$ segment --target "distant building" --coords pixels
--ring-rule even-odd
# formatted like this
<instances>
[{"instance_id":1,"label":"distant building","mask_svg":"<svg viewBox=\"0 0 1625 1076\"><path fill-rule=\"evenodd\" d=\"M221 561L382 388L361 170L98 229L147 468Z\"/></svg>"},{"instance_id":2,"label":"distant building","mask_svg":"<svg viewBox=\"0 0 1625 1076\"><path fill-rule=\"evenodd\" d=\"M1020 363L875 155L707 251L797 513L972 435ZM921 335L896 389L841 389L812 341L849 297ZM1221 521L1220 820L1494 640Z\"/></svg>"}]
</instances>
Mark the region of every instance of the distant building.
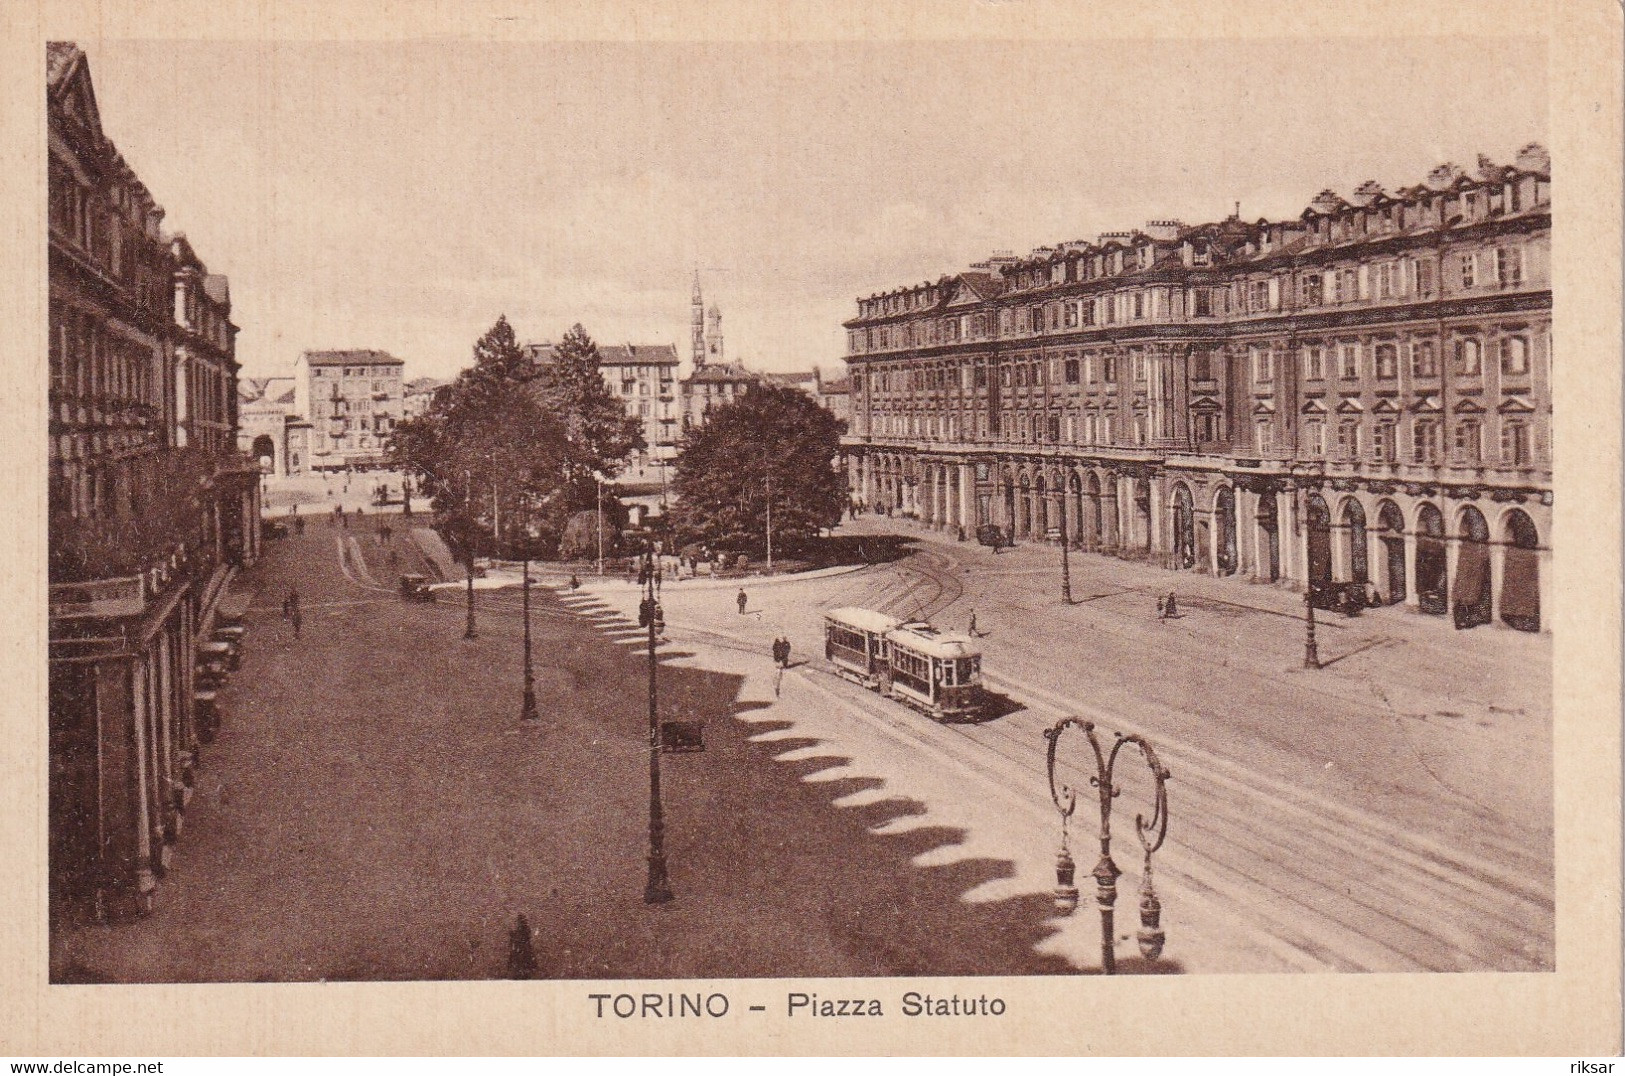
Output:
<instances>
[{"instance_id":1,"label":"distant building","mask_svg":"<svg viewBox=\"0 0 1625 1076\"><path fill-rule=\"evenodd\" d=\"M815 397L820 404L841 420L849 423L851 418L850 395L850 377L844 376L827 379L821 371L816 371Z\"/></svg>"},{"instance_id":2,"label":"distant building","mask_svg":"<svg viewBox=\"0 0 1625 1076\"><path fill-rule=\"evenodd\" d=\"M711 411L732 402L761 381L760 375L739 365L707 363L695 370L681 385L682 403L682 427L684 431L704 424Z\"/></svg>"},{"instance_id":3,"label":"distant building","mask_svg":"<svg viewBox=\"0 0 1625 1076\"><path fill-rule=\"evenodd\" d=\"M406 381L403 387L403 400L402 415L407 418L416 417L426 412L432 404L435 392L447 383L443 380L429 377L420 377Z\"/></svg>"},{"instance_id":4,"label":"distant building","mask_svg":"<svg viewBox=\"0 0 1625 1076\"><path fill-rule=\"evenodd\" d=\"M705 315L698 274L696 274L691 304L691 321L694 345L693 370L679 387L682 432L703 424L711 411L732 401L760 382L760 375L748 370L741 364L726 363L720 310L714 303Z\"/></svg>"},{"instance_id":5,"label":"distant building","mask_svg":"<svg viewBox=\"0 0 1625 1076\"><path fill-rule=\"evenodd\" d=\"M620 400L628 416L640 419L647 448L633 463L635 469L665 462L675 456L678 424L677 393L678 354L675 345L600 345L598 349L600 371L608 390ZM554 343L526 344L525 351L533 363L541 367L552 362Z\"/></svg>"},{"instance_id":6,"label":"distant building","mask_svg":"<svg viewBox=\"0 0 1625 1076\"><path fill-rule=\"evenodd\" d=\"M259 469L236 449L238 369L227 279L210 273L183 236L162 233L163 210L104 133L86 55L72 43L52 42L46 52L48 138L49 906L53 921L149 912L181 827L204 734L194 676L197 643L210 637L221 596L237 568L259 555Z\"/></svg>"},{"instance_id":7,"label":"distant building","mask_svg":"<svg viewBox=\"0 0 1625 1076\"><path fill-rule=\"evenodd\" d=\"M819 376L816 370L803 372L799 371L789 372L763 372L760 376L760 382L765 385L795 389L815 398L817 394Z\"/></svg>"},{"instance_id":8,"label":"distant building","mask_svg":"<svg viewBox=\"0 0 1625 1076\"><path fill-rule=\"evenodd\" d=\"M296 422L308 426L297 413L295 381L291 376L266 378L247 378L240 381L238 397L239 426L237 435L239 449L259 461L264 473L282 476L302 473L309 461L301 453L289 452L288 431Z\"/></svg>"},{"instance_id":9,"label":"distant building","mask_svg":"<svg viewBox=\"0 0 1625 1076\"><path fill-rule=\"evenodd\" d=\"M305 351L295 364L296 412L311 421L310 465L312 470L325 471L383 466L388 440L396 422L403 416L403 361L383 351L372 350Z\"/></svg>"}]
</instances>

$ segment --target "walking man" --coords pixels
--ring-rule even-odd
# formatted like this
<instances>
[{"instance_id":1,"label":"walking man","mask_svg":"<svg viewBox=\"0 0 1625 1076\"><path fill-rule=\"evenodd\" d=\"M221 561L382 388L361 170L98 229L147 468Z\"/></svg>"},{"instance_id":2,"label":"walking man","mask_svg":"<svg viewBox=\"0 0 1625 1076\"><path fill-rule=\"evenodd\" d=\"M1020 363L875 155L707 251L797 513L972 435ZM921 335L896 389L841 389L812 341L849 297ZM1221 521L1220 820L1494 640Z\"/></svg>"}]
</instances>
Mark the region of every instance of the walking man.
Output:
<instances>
[{"instance_id":1,"label":"walking man","mask_svg":"<svg viewBox=\"0 0 1625 1076\"><path fill-rule=\"evenodd\" d=\"M742 587L737 594L737 605L739 614L742 615L746 612L747 604L747 596L745 591Z\"/></svg>"},{"instance_id":2,"label":"walking man","mask_svg":"<svg viewBox=\"0 0 1625 1076\"><path fill-rule=\"evenodd\" d=\"M973 638L979 637L977 625L977 619L975 609L970 609L967 634Z\"/></svg>"}]
</instances>

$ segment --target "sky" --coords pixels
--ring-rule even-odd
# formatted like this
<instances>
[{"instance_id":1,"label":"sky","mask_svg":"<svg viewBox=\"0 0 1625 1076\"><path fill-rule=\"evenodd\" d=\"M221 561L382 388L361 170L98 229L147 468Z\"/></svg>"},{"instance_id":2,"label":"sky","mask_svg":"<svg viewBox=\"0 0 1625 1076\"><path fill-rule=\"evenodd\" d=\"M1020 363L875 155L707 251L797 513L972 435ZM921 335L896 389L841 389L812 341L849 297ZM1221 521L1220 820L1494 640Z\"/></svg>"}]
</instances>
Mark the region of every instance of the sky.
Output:
<instances>
[{"instance_id":1,"label":"sky","mask_svg":"<svg viewBox=\"0 0 1625 1076\"><path fill-rule=\"evenodd\" d=\"M229 275L245 376L288 374L302 349L381 348L406 360L408 376L447 377L468 363L473 342L504 313L524 341L554 340L577 321L600 343L674 343L686 361L692 277L699 270L707 303L720 306L728 356L761 370L838 369L855 298L957 272L999 250L1016 252L1172 217L1192 223L1224 218L1239 200L1243 218L1296 216L1323 187L1346 194L1367 178L1391 188L1419 182L1440 161L1510 160L1524 143L1548 139L1544 48L1533 41L1447 38L1431 40L787 43L777 44L79 42L88 54L104 129L213 272Z\"/></svg>"}]
</instances>

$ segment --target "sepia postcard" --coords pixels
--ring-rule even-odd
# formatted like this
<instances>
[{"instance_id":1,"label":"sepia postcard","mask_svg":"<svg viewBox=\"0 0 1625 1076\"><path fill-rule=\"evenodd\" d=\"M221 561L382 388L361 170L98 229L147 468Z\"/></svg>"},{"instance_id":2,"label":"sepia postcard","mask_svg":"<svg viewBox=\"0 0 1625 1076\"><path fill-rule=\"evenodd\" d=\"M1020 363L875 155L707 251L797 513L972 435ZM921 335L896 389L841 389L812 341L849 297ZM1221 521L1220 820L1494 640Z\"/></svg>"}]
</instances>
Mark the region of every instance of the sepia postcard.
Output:
<instances>
[{"instance_id":1,"label":"sepia postcard","mask_svg":"<svg viewBox=\"0 0 1625 1076\"><path fill-rule=\"evenodd\" d=\"M1620 1049L1620 17L1618 4L1383 3L1359 10L1170 2L1128 11L1031 1L893 5L246 4L134 1L14 7L6 17L9 236L8 548L7 955L0 1053L72 1055L983 1054L1616 1054Z\"/></svg>"}]
</instances>

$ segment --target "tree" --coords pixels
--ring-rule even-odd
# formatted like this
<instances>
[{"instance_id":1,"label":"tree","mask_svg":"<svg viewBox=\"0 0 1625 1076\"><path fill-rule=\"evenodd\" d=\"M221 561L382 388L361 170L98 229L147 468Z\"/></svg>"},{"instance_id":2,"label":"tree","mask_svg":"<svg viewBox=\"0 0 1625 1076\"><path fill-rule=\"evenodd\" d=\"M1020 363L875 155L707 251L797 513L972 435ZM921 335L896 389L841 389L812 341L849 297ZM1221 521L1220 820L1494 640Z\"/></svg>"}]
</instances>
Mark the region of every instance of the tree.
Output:
<instances>
[{"instance_id":1,"label":"tree","mask_svg":"<svg viewBox=\"0 0 1625 1076\"><path fill-rule=\"evenodd\" d=\"M569 330L554 349L551 361L540 368L536 376L536 393L541 405L564 431L565 447L561 488L548 507L547 528L561 535L572 513L597 509L600 480L607 482L622 472L632 454L646 448L640 420L627 414L625 406L604 383L597 346L579 323Z\"/></svg>"},{"instance_id":2,"label":"tree","mask_svg":"<svg viewBox=\"0 0 1625 1076\"><path fill-rule=\"evenodd\" d=\"M701 540L720 545L766 550L769 508L775 549L782 541L786 548L839 522L847 498L844 478L831 466L846 425L800 390L756 385L735 401L711 412L706 424L689 431L681 443L673 486L679 498L673 512L674 529L681 541Z\"/></svg>"},{"instance_id":3,"label":"tree","mask_svg":"<svg viewBox=\"0 0 1625 1076\"><path fill-rule=\"evenodd\" d=\"M568 446L564 429L555 416L541 405L533 389L530 365L504 316L473 347L473 365L437 393L427 412L397 424L389 448L392 465L414 475L420 489L432 498L437 529L458 557L469 563L482 545L497 553L530 552L557 536L540 533L536 521L565 486Z\"/></svg>"}]
</instances>

